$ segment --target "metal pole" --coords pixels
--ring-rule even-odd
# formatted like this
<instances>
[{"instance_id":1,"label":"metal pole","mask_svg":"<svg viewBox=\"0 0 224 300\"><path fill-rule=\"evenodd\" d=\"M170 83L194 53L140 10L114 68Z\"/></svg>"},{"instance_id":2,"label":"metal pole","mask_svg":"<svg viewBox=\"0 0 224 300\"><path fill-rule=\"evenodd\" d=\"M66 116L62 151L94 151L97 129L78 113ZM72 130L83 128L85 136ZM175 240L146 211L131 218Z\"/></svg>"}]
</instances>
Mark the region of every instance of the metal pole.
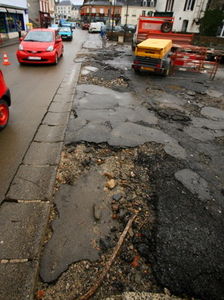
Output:
<instances>
[{"instance_id":1,"label":"metal pole","mask_svg":"<svg viewBox=\"0 0 224 300\"><path fill-rule=\"evenodd\" d=\"M113 5L113 9L112 20L112 33L113 31L114 26L114 22L115 8L115 4L116 0L112 0L114 1Z\"/></svg>"},{"instance_id":2,"label":"metal pole","mask_svg":"<svg viewBox=\"0 0 224 300\"><path fill-rule=\"evenodd\" d=\"M126 14L125 27L124 38L124 42L126 39L127 28L127 24L128 10L128 3L129 5L128 0L126 0L127 2L126 10Z\"/></svg>"}]
</instances>

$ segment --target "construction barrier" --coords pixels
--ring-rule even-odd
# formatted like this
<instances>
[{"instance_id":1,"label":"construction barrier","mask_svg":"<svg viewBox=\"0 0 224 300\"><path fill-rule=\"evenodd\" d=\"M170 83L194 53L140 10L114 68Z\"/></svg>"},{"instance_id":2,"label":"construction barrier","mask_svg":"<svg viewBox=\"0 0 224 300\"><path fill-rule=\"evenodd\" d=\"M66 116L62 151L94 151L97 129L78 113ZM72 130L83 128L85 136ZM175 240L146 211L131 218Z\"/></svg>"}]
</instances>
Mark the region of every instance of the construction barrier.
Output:
<instances>
[{"instance_id":1,"label":"construction barrier","mask_svg":"<svg viewBox=\"0 0 224 300\"><path fill-rule=\"evenodd\" d=\"M188 45L186 46L178 47L175 52L171 55L171 61L172 71L174 74L175 70L177 70L195 72L202 73L206 73L210 74L210 78L212 81L215 77L218 68L219 62L220 57L218 55L216 56L214 61L208 61L208 49L204 47L192 46Z\"/></svg>"}]
</instances>

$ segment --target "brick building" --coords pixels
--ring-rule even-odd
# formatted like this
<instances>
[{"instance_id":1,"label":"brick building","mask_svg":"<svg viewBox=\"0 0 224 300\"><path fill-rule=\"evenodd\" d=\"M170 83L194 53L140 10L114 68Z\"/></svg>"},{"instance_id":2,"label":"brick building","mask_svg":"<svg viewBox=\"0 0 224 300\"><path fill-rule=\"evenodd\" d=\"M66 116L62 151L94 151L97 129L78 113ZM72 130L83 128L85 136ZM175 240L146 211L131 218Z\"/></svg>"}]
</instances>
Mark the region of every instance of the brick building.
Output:
<instances>
[{"instance_id":1,"label":"brick building","mask_svg":"<svg viewBox=\"0 0 224 300\"><path fill-rule=\"evenodd\" d=\"M80 10L80 12L81 20L90 22L101 21L105 23L109 23L111 20L115 22L115 24L119 24L121 20L121 17L122 3L118 1L115 1L111 2L107 0L100 1L94 0L93 1L85 0Z\"/></svg>"}]
</instances>

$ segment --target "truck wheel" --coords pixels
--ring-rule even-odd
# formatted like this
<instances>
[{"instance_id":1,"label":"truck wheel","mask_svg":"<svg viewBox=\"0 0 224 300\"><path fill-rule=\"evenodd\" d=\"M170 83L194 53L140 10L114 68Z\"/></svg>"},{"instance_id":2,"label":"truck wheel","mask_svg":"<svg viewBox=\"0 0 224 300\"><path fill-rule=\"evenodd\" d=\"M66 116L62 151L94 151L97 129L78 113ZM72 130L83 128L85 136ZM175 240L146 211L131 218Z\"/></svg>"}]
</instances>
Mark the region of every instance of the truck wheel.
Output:
<instances>
[{"instance_id":1,"label":"truck wheel","mask_svg":"<svg viewBox=\"0 0 224 300\"><path fill-rule=\"evenodd\" d=\"M8 103L7 105L6 101L0 99L0 131L5 128L8 122L9 118L9 112Z\"/></svg>"},{"instance_id":2,"label":"truck wheel","mask_svg":"<svg viewBox=\"0 0 224 300\"><path fill-rule=\"evenodd\" d=\"M161 31L164 33L169 33L172 29L172 23L168 22L166 22L162 24L161 27Z\"/></svg>"},{"instance_id":3,"label":"truck wheel","mask_svg":"<svg viewBox=\"0 0 224 300\"><path fill-rule=\"evenodd\" d=\"M166 69L165 68L162 74L164 77L168 76L170 73L170 69L171 65L169 64Z\"/></svg>"},{"instance_id":4,"label":"truck wheel","mask_svg":"<svg viewBox=\"0 0 224 300\"><path fill-rule=\"evenodd\" d=\"M131 44L132 50L133 51L135 51L136 45L134 41L132 39L132 46Z\"/></svg>"}]
</instances>

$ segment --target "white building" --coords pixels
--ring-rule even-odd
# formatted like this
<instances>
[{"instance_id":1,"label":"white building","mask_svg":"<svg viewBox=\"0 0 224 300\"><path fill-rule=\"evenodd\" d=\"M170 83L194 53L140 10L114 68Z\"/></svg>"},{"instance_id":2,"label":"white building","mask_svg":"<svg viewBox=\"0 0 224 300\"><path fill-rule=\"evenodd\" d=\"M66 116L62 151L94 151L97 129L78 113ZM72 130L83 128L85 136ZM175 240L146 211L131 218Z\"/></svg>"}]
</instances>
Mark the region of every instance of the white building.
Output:
<instances>
[{"instance_id":1,"label":"white building","mask_svg":"<svg viewBox=\"0 0 224 300\"><path fill-rule=\"evenodd\" d=\"M69 1L63 1L56 4L56 11L57 17L67 19L67 18L72 17L72 6L73 6L71 2Z\"/></svg>"},{"instance_id":2,"label":"white building","mask_svg":"<svg viewBox=\"0 0 224 300\"><path fill-rule=\"evenodd\" d=\"M173 12L174 19L173 30L173 31L180 32L187 32L198 33L199 31L199 21L204 15L204 13L207 7L207 4L209 0L181 0L183 1L177 0L157 0L157 4L156 7L157 11L162 12Z\"/></svg>"},{"instance_id":3,"label":"white building","mask_svg":"<svg viewBox=\"0 0 224 300\"><path fill-rule=\"evenodd\" d=\"M26 24L30 21L28 21L28 13L27 0L1 0L0 3L0 35L2 39L4 39L18 37L18 25L17 25L19 22L22 31L27 29L26 28Z\"/></svg>"},{"instance_id":4,"label":"white building","mask_svg":"<svg viewBox=\"0 0 224 300\"><path fill-rule=\"evenodd\" d=\"M121 16L121 23L122 25L129 24L136 25L138 21L139 16L151 16L155 10L156 1L154 0L140 0L142 1L136 0L127 0L122 3L124 3L122 7Z\"/></svg>"}]
</instances>

